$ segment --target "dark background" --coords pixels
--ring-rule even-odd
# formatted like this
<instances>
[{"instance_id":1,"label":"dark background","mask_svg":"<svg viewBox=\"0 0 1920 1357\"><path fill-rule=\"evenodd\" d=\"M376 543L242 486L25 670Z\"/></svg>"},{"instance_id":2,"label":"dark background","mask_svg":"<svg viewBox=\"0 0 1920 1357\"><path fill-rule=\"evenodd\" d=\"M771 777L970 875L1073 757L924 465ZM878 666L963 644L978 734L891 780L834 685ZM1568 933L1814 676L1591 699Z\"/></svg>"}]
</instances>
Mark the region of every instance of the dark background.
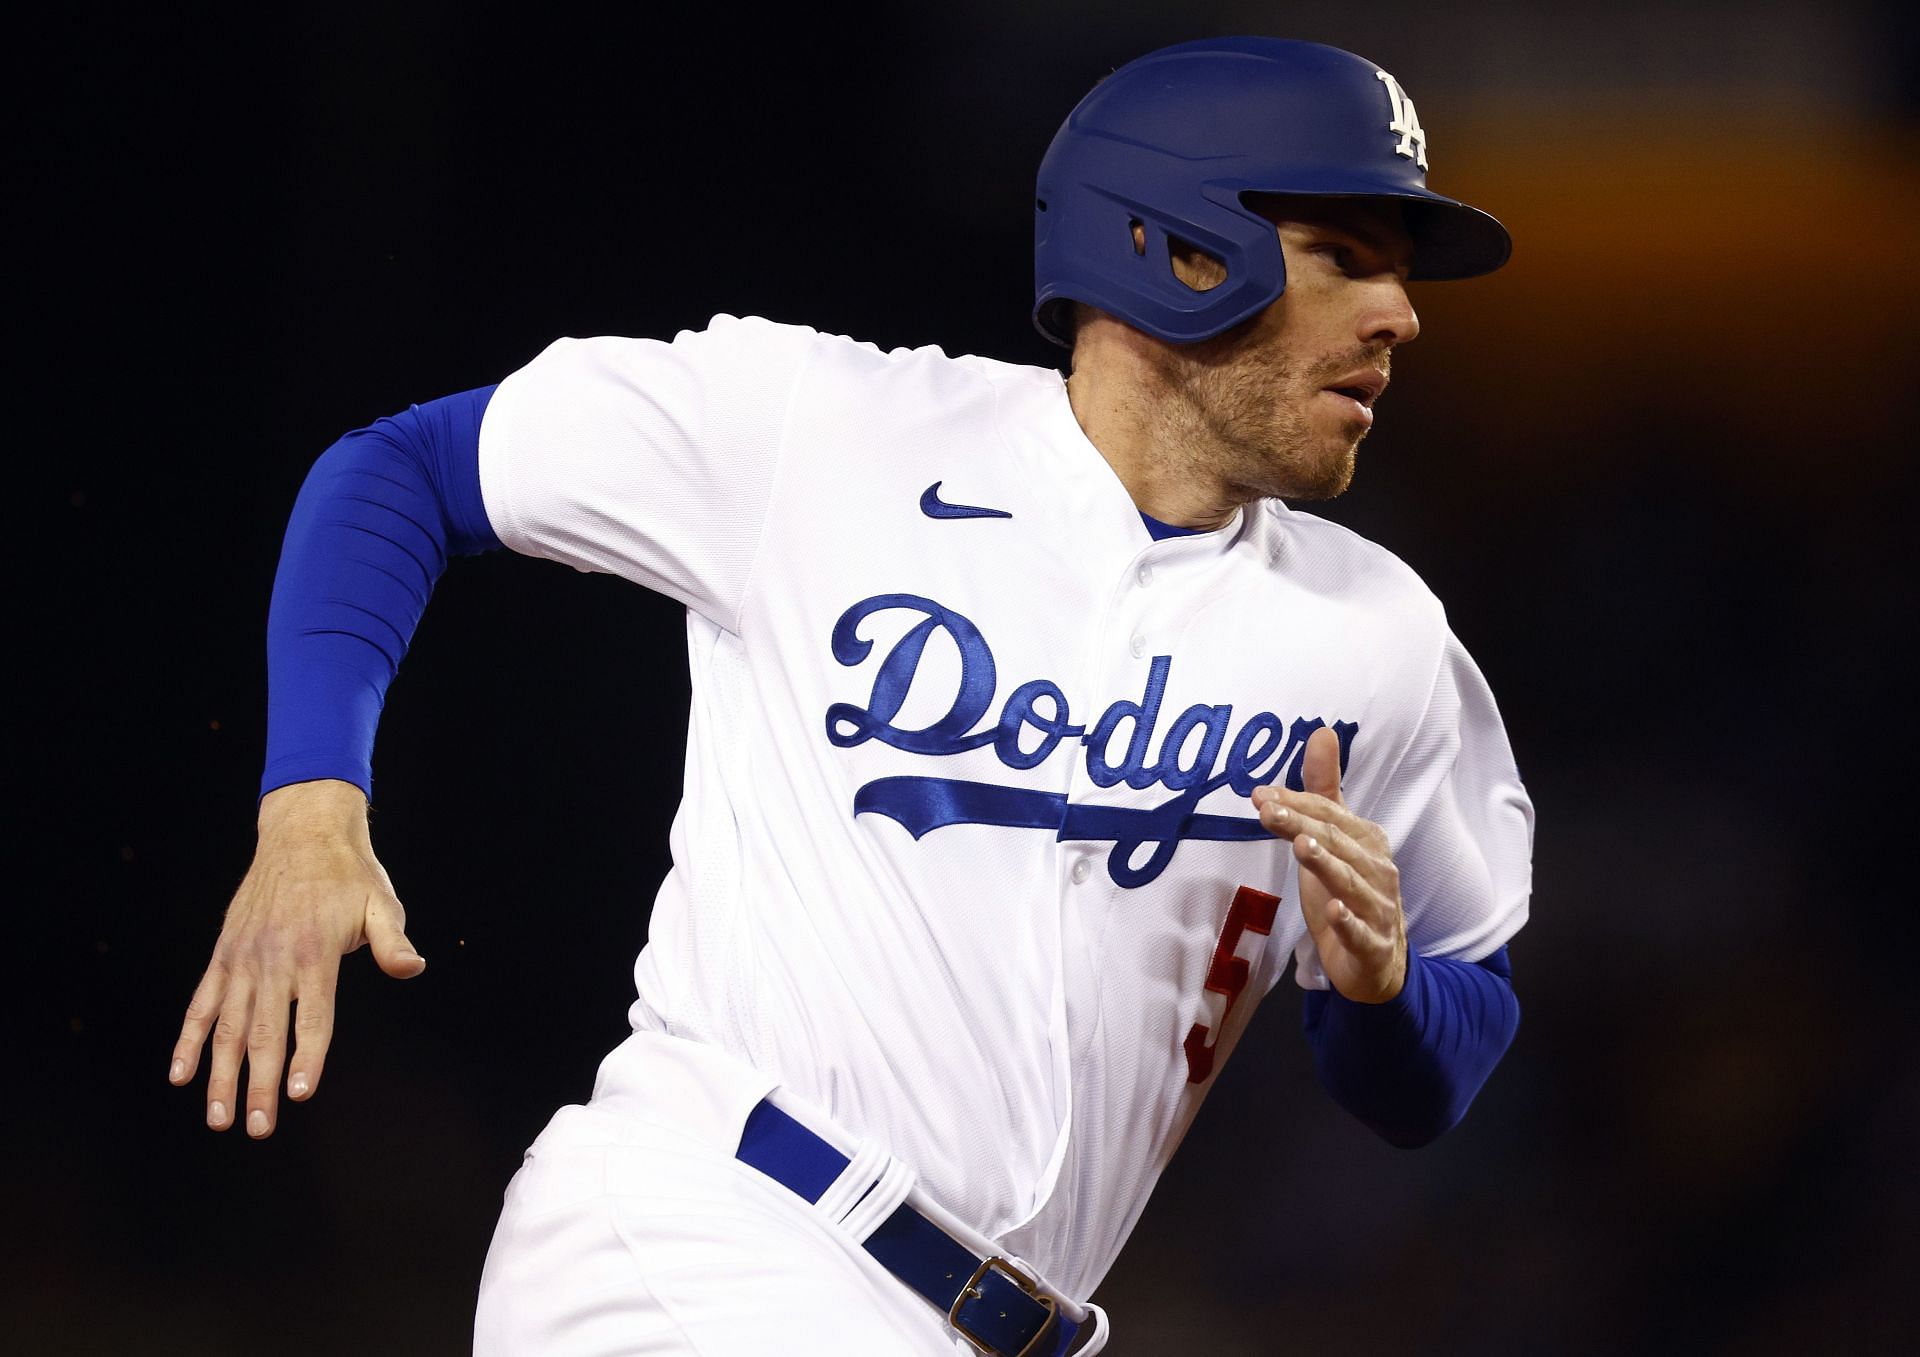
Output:
<instances>
[{"instance_id":1,"label":"dark background","mask_svg":"<svg viewBox=\"0 0 1920 1357\"><path fill-rule=\"evenodd\" d=\"M1400 77L1430 131L1433 184L1497 212L1518 240L1513 264L1491 280L1415 290L1426 333L1404 356L1352 493L1323 511L1396 550L1433 586L1496 689L1539 816L1533 920L1512 947L1524 1018L1517 1044L1465 1123L1427 1151L1387 1149L1314 1087L1290 981L1273 994L1099 1295L1117 1315L1117 1352L1878 1351L1901 1342L1920 1242L1908 845L1912 684L1895 658L1911 620L1908 396L1919 297L1914 30L1890 5L1367 5L1113 4L785 7L780 18L638 6L579 20L552 9L182 19L91 10L12 33L14 120L11 425L29 486L13 596L18 707L11 990L5 1347L29 1353L462 1353L499 1196L527 1144L619 1038L678 781L687 686L677 608L626 584L497 553L450 570L391 695L378 754L374 835L430 969L404 985L349 957L326 1084L264 1144L203 1129L203 1095L165 1082L170 1044L249 856L264 735L264 619L281 530L306 467L338 434L418 400L499 380L560 334L669 335L725 310L876 340L1051 363L1028 323L1031 172L1060 118L1098 75L1161 43L1236 30L1310 37L1359 50Z\"/></svg>"}]
</instances>

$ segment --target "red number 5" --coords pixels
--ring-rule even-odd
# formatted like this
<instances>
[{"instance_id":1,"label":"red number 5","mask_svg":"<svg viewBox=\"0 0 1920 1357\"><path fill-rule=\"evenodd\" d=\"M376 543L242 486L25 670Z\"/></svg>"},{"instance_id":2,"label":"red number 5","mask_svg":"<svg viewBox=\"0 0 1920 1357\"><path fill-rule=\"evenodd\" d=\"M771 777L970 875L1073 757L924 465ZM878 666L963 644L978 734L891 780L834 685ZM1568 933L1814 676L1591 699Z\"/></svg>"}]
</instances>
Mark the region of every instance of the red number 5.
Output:
<instances>
[{"instance_id":1,"label":"red number 5","mask_svg":"<svg viewBox=\"0 0 1920 1357\"><path fill-rule=\"evenodd\" d=\"M1213 1072L1215 1045L1231 1010L1250 978L1252 963L1257 959L1274 922L1280 898L1244 885L1236 891L1205 979L1203 998L1207 1021L1194 1023L1184 1042L1189 1083L1203 1083ZM1256 936L1247 939L1247 952L1243 954L1240 945L1248 933Z\"/></svg>"}]
</instances>

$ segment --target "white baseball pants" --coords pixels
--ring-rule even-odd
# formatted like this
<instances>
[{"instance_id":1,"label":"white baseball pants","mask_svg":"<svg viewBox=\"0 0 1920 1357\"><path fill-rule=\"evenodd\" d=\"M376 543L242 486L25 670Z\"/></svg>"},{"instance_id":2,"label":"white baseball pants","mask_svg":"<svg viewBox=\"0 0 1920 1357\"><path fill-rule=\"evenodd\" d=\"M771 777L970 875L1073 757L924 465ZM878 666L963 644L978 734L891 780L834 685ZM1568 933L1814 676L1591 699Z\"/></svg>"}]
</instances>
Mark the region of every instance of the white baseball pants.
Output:
<instances>
[{"instance_id":1,"label":"white baseball pants","mask_svg":"<svg viewBox=\"0 0 1920 1357\"><path fill-rule=\"evenodd\" d=\"M652 1054L646 1069L656 1086L647 1098L606 1092L606 1071L592 1104L562 1108L532 1145L509 1187L483 1273L475 1322L474 1357L770 1357L774 1354L897 1357L974 1352L932 1307L883 1269L860 1244L785 1188L734 1157L743 1109L759 1096L752 1088L717 1090ZM660 1047L673 1039L645 1035L635 1041Z\"/></svg>"}]
</instances>

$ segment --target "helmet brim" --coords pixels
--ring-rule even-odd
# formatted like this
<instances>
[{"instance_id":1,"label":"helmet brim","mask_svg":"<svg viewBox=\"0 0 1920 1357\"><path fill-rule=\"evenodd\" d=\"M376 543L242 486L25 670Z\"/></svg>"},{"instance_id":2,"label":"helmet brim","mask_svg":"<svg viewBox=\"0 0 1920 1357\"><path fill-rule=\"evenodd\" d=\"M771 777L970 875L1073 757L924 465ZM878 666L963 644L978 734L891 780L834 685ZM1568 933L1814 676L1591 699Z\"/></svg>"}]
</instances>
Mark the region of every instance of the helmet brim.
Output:
<instances>
[{"instance_id":1,"label":"helmet brim","mask_svg":"<svg viewBox=\"0 0 1920 1357\"><path fill-rule=\"evenodd\" d=\"M1447 281L1482 276L1494 272L1507 263L1512 255L1512 239L1505 226L1490 214L1466 204L1437 196L1404 198L1407 223L1414 247L1411 281Z\"/></svg>"},{"instance_id":2,"label":"helmet brim","mask_svg":"<svg viewBox=\"0 0 1920 1357\"><path fill-rule=\"evenodd\" d=\"M1341 179L1327 181L1324 187L1291 186L1279 189L1240 188L1240 196L1293 197L1321 199L1394 200L1403 204L1406 226L1414 248L1410 281L1448 281L1482 276L1498 270L1512 257L1512 238L1502 223L1483 210L1432 192Z\"/></svg>"}]
</instances>

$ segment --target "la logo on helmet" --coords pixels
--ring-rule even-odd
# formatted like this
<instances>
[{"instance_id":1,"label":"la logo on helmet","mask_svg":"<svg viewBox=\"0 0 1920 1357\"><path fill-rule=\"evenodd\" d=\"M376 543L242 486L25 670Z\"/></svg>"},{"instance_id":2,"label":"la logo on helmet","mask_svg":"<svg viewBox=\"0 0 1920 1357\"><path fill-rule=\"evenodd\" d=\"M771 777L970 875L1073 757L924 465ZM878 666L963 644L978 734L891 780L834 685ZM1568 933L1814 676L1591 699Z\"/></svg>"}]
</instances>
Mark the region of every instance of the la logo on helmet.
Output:
<instances>
[{"instance_id":1,"label":"la logo on helmet","mask_svg":"<svg viewBox=\"0 0 1920 1357\"><path fill-rule=\"evenodd\" d=\"M1401 135L1395 150L1398 154L1415 159L1423 172L1429 169L1426 151L1426 135L1419 122L1413 101L1390 74L1378 69L1375 76L1384 83L1391 102L1393 115L1388 130Z\"/></svg>"}]
</instances>

